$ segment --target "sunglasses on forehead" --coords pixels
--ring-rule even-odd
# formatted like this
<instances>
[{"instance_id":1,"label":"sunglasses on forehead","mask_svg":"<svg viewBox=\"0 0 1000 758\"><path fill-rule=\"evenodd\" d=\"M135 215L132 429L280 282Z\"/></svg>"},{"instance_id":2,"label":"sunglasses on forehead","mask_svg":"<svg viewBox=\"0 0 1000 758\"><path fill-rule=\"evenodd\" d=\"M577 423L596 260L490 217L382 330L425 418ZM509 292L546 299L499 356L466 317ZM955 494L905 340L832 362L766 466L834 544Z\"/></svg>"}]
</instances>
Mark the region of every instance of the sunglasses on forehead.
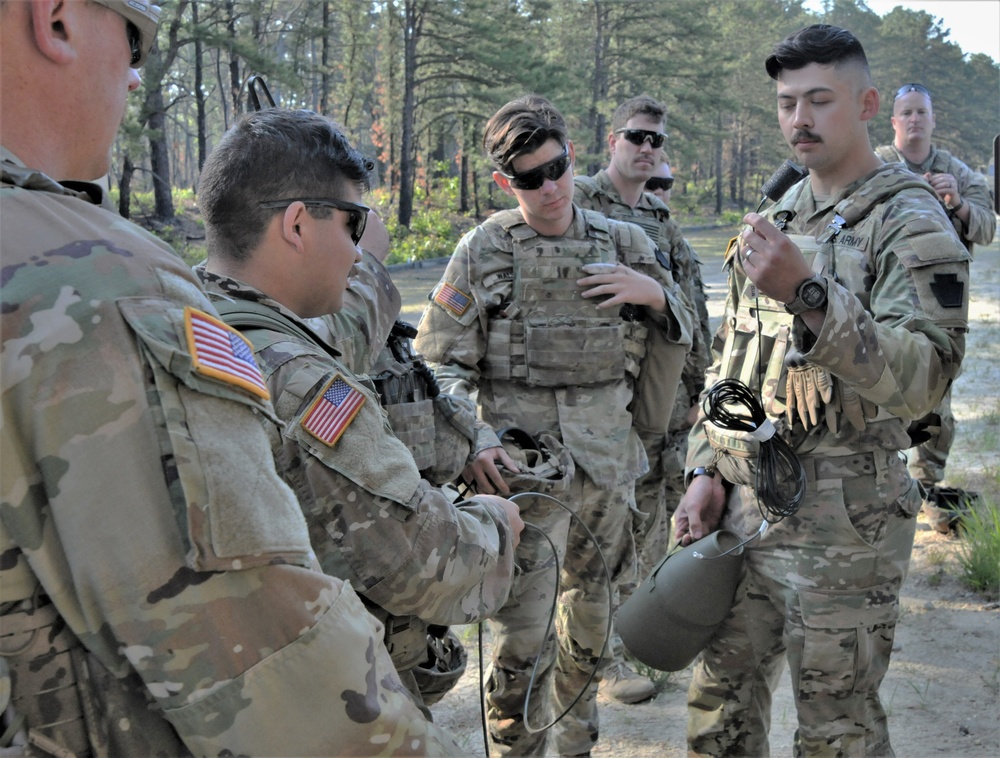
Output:
<instances>
[{"instance_id":1,"label":"sunglasses on forehead","mask_svg":"<svg viewBox=\"0 0 1000 758\"><path fill-rule=\"evenodd\" d=\"M645 184L645 191L666 191L671 189L674 183L674 177L650 177Z\"/></svg>"},{"instance_id":2,"label":"sunglasses on forehead","mask_svg":"<svg viewBox=\"0 0 1000 758\"><path fill-rule=\"evenodd\" d=\"M621 134L628 141L634 145L641 146L648 140L652 149L657 149L663 146L665 140L668 135L666 133L650 131L651 130L625 128L616 130L614 134Z\"/></svg>"},{"instance_id":3,"label":"sunglasses on forehead","mask_svg":"<svg viewBox=\"0 0 1000 758\"><path fill-rule=\"evenodd\" d=\"M295 202L300 202L307 206L329 207L345 211L349 214L349 226L351 238L354 244L358 245L365 230L370 209L366 206L332 198L291 198L282 200L266 201L260 201L260 208L271 209L285 208Z\"/></svg>"},{"instance_id":4,"label":"sunglasses on forehead","mask_svg":"<svg viewBox=\"0 0 1000 758\"><path fill-rule=\"evenodd\" d=\"M564 175L569 167L570 161L568 150L568 145L564 145L562 154L558 157L520 174L510 174L498 172L509 180L512 188L522 190L534 190L540 188L546 179L556 181Z\"/></svg>"},{"instance_id":5,"label":"sunglasses on forehead","mask_svg":"<svg viewBox=\"0 0 1000 758\"><path fill-rule=\"evenodd\" d=\"M894 100L911 92L917 92L926 95L929 99L932 95L926 87L918 83L908 83L900 87L895 94Z\"/></svg>"}]
</instances>

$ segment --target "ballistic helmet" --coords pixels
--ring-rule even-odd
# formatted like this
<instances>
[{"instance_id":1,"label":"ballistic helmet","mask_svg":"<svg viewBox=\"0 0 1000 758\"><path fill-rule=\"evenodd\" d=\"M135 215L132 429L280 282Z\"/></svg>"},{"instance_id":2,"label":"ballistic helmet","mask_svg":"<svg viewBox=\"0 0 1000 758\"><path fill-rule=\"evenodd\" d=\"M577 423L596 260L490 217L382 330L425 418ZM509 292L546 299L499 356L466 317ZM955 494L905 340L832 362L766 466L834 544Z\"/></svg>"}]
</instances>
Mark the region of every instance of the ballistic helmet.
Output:
<instances>
[{"instance_id":1,"label":"ballistic helmet","mask_svg":"<svg viewBox=\"0 0 1000 758\"><path fill-rule=\"evenodd\" d=\"M512 493L527 492L537 492L545 494L551 494L565 491L569 486L575 473L575 464L567 448L552 435L544 432L535 437L515 426L497 431L501 444L512 459L518 464L520 472L514 473L501 468L502 474Z\"/></svg>"},{"instance_id":2,"label":"ballistic helmet","mask_svg":"<svg viewBox=\"0 0 1000 758\"><path fill-rule=\"evenodd\" d=\"M98 3L105 6L121 15L138 29L140 36L140 48L138 60L133 63L132 68L139 68L144 64L155 41L161 10L159 6L140 0L94 0Z\"/></svg>"},{"instance_id":3,"label":"ballistic helmet","mask_svg":"<svg viewBox=\"0 0 1000 758\"><path fill-rule=\"evenodd\" d=\"M628 652L640 662L661 671L679 671L687 667L708 643L730 610L741 575L744 549L737 534L721 529L666 556L620 607L616 617L617 630Z\"/></svg>"}]
</instances>

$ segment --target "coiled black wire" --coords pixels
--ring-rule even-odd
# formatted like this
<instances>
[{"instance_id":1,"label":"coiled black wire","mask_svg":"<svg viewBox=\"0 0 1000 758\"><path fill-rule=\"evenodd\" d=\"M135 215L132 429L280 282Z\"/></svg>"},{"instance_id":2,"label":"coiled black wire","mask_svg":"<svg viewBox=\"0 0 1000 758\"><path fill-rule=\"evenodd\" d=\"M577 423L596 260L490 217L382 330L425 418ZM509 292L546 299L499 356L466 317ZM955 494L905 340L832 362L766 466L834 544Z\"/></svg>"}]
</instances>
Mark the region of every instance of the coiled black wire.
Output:
<instances>
[{"instance_id":1,"label":"coiled black wire","mask_svg":"<svg viewBox=\"0 0 1000 758\"><path fill-rule=\"evenodd\" d=\"M806 488L806 473L799 458L780 434L775 433L769 439L760 441L759 454L756 461L754 490L762 517L773 524L796 512L804 500ZM738 379L722 379L709 390L705 402L705 411L709 420L717 426L731 431L754 432L768 421L765 411L751 389Z\"/></svg>"}]
</instances>

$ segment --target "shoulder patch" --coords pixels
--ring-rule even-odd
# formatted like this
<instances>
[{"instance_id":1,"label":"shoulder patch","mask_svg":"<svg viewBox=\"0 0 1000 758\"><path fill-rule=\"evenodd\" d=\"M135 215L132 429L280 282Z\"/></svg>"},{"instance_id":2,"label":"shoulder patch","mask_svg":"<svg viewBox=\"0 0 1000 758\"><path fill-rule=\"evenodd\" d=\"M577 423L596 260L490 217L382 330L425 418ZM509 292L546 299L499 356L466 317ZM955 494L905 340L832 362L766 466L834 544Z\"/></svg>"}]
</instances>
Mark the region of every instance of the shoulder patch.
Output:
<instances>
[{"instance_id":1,"label":"shoulder patch","mask_svg":"<svg viewBox=\"0 0 1000 758\"><path fill-rule=\"evenodd\" d=\"M329 381L300 422L302 427L314 437L330 447L334 446L354 419L366 401L365 396L338 373Z\"/></svg>"},{"instance_id":2,"label":"shoulder patch","mask_svg":"<svg viewBox=\"0 0 1000 758\"><path fill-rule=\"evenodd\" d=\"M196 372L240 387L266 400L271 398L259 367L255 361L251 343L238 331L217 318L190 306L185 306L184 317L187 342Z\"/></svg>"},{"instance_id":3,"label":"shoulder patch","mask_svg":"<svg viewBox=\"0 0 1000 758\"><path fill-rule=\"evenodd\" d=\"M471 295L465 293L455 287L448 282L444 282L434 295L433 301L455 314L457 316L462 316L468 308L472 301Z\"/></svg>"}]
</instances>

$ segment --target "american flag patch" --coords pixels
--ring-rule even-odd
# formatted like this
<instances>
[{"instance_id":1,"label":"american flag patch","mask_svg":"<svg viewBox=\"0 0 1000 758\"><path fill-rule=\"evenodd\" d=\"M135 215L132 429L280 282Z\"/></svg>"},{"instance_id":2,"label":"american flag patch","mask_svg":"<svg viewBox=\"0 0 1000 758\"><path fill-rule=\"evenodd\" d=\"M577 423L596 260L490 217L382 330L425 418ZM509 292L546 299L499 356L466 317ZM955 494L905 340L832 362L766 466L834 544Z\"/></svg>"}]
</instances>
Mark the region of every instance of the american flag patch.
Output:
<instances>
[{"instance_id":1,"label":"american flag patch","mask_svg":"<svg viewBox=\"0 0 1000 758\"><path fill-rule=\"evenodd\" d=\"M199 373L240 387L264 399L270 399L270 394L253 355L252 345L239 332L222 321L187 305L184 314L188 349L192 356L195 370Z\"/></svg>"},{"instance_id":2,"label":"american flag patch","mask_svg":"<svg viewBox=\"0 0 1000 758\"><path fill-rule=\"evenodd\" d=\"M471 303L471 297L446 282L440 288L433 298L435 302L449 310L457 316L461 316L468 308Z\"/></svg>"},{"instance_id":3,"label":"american flag patch","mask_svg":"<svg viewBox=\"0 0 1000 758\"><path fill-rule=\"evenodd\" d=\"M362 393L337 374L326 386L322 393L314 402L301 421L302 427L319 440L332 447L351 423L364 404L366 399Z\"/></svg>"}]
</instances>

